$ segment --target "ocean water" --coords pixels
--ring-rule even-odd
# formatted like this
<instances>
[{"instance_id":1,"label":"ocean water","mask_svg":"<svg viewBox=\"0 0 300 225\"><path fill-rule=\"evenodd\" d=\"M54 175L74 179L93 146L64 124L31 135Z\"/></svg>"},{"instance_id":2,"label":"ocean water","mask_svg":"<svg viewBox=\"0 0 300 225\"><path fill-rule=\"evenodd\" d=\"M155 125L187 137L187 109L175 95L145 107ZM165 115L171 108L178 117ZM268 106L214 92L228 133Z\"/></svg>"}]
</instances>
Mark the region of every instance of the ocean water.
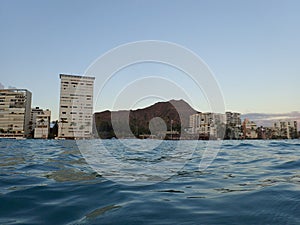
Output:
<instances>
[{"instance_id":1,"label":"ocean water","mask_svg":"<svg viewBox=\"0 0 300 225\"><path fill-rule=\"evenodd\" d=\"M0 224L300 224L300 140L278 141L224 141L216 158L206 170L200 172L199 165L206 142L197 142L197 147L177 171L173 170L171 176L162 180L154 179L148 184L142 185L135 182L135 176L147 178L147 174L141 174L145 170L128 172L128 183L117 182L120 175L117 164L106 174L99 174L90 166L76 146L76 142L60 140L2 140L0 142ZM116 140L104 140L105 145L120 162L129 162L133 165L155 165L159 162L164 161L172 163L176 156L172 155L172 150L177 145L177 141L167 141L160 145L156 146L153 152L145 151L140 151L133 153L126 149ZM135 149L143 148L147 140L140 141L128 140ZM184 149L188 151L194 141L183 143ZM105 173L105 162L102 169ZM161 175L167 172L162 170Z\"/></svg>"}]
</instances>

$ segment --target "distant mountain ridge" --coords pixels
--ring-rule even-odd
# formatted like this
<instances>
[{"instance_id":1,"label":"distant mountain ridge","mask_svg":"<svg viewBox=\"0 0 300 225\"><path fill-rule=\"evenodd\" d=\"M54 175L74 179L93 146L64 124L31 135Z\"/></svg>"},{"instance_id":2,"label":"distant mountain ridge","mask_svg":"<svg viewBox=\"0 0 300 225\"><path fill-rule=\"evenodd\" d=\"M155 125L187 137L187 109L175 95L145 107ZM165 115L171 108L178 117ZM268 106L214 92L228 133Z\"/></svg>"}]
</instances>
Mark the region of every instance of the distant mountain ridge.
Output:
<instances>
[{"instance_id":1,"label":"distant mountain ridge","mask_svg":"<svg viewBox=\"0 0 300 225\"><path fill-rule=\"evenodd\" d=\"M165 122L168 131L171 130L171 123L172 125L172 130L180 133L182 128L187 128L189 125L189 116L198 112L194 109L186 102L183 100L171 100L166 102L159 102L145 108L134 110L108 111L110 110L95 113L94 117L95 121L95 129L94 133L98 133L100 138L109 138L116 137L112 124L112 117L114 122L113 125L117 124L118 133L125 137L131 132L135 137L139 137L142 135L150 135L149 124L150 120L156 117L160 118ZM129 116L129 124L130 132L126 127L128 128L125 123L128 121Z\"/></svg>"},{"instance_id":2,"label":"distant mountain ridge","mask_svg":"<svg viewBox=\"0 0 300 225\"><path fill-rule=\"evenodd\" d=\"M258 126L272 127L274 123L279 121L284 120L297 121L298 123L298 130L300 130L300 112L296 111L292 112L284 113L250 113L242 114L241 117L242 119L246 119L247 118L256 122Z\"/></svg>"}]
</instances>

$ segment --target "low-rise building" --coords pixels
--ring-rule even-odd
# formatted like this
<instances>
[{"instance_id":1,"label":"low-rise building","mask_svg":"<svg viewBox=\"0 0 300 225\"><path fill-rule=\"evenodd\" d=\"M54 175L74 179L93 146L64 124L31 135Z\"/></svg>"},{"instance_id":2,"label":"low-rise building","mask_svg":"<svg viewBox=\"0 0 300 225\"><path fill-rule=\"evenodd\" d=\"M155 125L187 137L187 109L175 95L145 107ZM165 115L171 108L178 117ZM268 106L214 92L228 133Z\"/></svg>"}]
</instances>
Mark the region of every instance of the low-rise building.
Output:
<instances>
[{"instance_id":1,"label":"low-rise building","mask_svg":"<svg viewBox=\"0 0 300 225\"><path fill-rule=\"evenodd\" d=\"M245 119L243 122L242 128L243 130L243 135L244 139L257 139L258 137L257 126L255 122L253 121L248 120L250 119Z\"/></svg>"},{"instance_id":2,"label":"low-rise building","mask_svg":"<svg viewBox=\"0 0 300 225\"><path fill-rule=\"evenodd\" d=\"M35 114L33 117L34 119L32 123L33 124L34 124L33 130L34 132L34 138L41 138L46 139L49 137L50 127L51 111L48 109L44 110L40 109L40 110L34 110ZM35 108L37 109L39 107Z\"/></svg>"},{"instance_id":3,"label":"low-rise building","mask_svg":"<svg viewBox=\"0 0 300 225\"><path fill-rule=\"evenodd\" d=\"M36 108L32 108L31 110L30 119L30 123L29 121L30 125L31 136L32 138L34 134L34 130L36 126L36 119L37 115L41 114L43 113L43 109L42 109L38 107L34 107Z\"/></svg>"}]
</instances>

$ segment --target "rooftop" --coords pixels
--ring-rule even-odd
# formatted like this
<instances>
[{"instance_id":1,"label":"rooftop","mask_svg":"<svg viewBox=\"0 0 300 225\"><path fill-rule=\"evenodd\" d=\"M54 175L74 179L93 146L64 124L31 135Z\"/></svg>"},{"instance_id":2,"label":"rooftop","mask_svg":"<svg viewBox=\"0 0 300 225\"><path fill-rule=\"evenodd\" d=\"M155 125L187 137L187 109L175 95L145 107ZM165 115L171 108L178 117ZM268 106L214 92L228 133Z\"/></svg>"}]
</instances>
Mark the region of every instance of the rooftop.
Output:
<instances>
[{"instance_id":1,"label":"rooftop","mask_svg":"<svg viewBox=\"0 0 300 225\"><path fill-rule=\"evenodd\" d=\"M76 78L89 79L95 80L95 77L87 76L75 75L61 74L60 75L60 79L63 77L72 77Z\"/></svg>"}]
</instances>

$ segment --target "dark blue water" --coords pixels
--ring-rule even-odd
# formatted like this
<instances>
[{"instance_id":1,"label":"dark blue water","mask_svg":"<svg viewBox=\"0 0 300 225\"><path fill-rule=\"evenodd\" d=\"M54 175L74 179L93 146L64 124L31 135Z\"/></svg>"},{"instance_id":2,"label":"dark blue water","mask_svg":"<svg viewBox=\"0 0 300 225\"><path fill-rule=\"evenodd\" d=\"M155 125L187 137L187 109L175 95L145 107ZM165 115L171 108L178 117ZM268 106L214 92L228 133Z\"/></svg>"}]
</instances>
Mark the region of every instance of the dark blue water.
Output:
<instances>
[{"instance_id":1,"label":"dark blue water","mask_svg":"<svg viewBox=\"0 0 300 225\"><path fill-rule=\"evenodd\" d=\"M204 171L199 171L198 167L201 159L202 150L201 143L183 168L166 180L149 185L127 185L109 180L97 173L88 165L73 141L39 140L0 140L0 224L300 224L300 141L224 141L220 152L209 168ZM130 159L132 163L147 159L151 162L151 155L146 153L144 157ZM176 142L167 142L167 146L171 149ZM115 140L107 140L107 145L114 145ZM120 150L125 158L124 151ZM140 142L134 143L138 146Z\"/></svg>"}]
</instances>

